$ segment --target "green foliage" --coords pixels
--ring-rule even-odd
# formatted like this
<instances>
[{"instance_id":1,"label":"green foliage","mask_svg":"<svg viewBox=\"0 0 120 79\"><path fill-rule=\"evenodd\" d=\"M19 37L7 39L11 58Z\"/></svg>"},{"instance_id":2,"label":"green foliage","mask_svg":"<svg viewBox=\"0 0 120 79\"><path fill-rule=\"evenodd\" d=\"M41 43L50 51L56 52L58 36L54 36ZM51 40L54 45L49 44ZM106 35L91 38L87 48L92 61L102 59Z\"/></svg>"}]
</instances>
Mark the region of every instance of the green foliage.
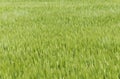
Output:
<instances>
[{"instance_id":1,"label":"green foliage","mask_svg":"<svg viewBox=\"0 0 120 79\"><path fill-rule=\"evenodd\" d=\"M4 2L0 3L0 79L120 79L120 6L117 0L106 1L102 0L98 2L94 0L88 0L84 2L83 0L79 2L71 2L75 0L71 0L70 2L62 2L62 0L59 2L54 2L17 2L13 3L9 2ZM29 1L31 0L26 0Z\"/></svg>"}]
</instances>

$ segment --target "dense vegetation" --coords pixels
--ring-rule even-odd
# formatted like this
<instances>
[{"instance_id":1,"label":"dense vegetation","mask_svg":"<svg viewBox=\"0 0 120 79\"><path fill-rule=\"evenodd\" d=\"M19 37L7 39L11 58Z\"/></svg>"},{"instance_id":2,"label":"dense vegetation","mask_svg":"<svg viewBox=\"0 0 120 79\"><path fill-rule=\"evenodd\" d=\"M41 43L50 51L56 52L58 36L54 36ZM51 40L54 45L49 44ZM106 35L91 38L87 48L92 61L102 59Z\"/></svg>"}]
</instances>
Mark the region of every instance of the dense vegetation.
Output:
<instances>
[{"instance_id":1,"label":"dense vegetation","mask_svg":"<svg viewBox=\"0 0 120 79\"><path fill-rule=\"evenodd\" d=\"M95 0L85 0L87 1L81 0L82 1L76 0L71 0L67 1L61 0L34 0L34 2L31 0L26 0L24 3L23 0L18 0L20 1L14 0L1 0L0 7L0 79L120 79L120 7L119 0L99 0L101 1Z\"/></svg>"}]
</instances>

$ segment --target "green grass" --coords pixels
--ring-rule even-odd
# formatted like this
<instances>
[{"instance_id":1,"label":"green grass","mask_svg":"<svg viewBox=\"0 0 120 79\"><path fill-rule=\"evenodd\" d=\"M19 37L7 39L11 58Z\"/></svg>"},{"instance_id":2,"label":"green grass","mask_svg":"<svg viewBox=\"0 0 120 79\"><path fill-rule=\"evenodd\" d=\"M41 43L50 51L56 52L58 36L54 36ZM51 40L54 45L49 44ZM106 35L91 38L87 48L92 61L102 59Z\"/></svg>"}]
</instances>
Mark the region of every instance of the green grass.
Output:
<instances>
[{"instance_id":1,"label":"green grass","mask_svg":"<svg viewBox=\"0 0 120 79\"><path fill-rule=\"evenodd\" d=\"M45 1L41 0L29 1L31 0L26 0L26 2L11 0L8 3L8 0L1 0L0 7L0 79L120 79L120 4L120 0L100 0L102 1L96 0L85 0L87 1L81 0L82 1L72 0L67 1L59 0Z\"/></svg>"}]
</instances>

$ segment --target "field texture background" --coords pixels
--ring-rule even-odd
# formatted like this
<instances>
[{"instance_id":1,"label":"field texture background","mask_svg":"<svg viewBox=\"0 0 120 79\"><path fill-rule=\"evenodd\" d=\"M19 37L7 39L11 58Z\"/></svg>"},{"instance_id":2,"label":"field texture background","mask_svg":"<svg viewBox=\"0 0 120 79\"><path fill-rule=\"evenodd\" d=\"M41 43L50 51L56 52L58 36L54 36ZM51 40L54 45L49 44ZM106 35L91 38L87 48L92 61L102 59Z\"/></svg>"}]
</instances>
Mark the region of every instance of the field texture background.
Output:
<instances>
[{"instance_id":1,"label":"field texture background","mask_svg":"<svg viewBox=\"0 0 120 79\"><path fill-rule=\"evenodd\" d=\"M35 1L29 0L25 0L27 1L22 0L16 1L18 0L0 0L0 79L120 79L120 1L118 0L80 0L33 0Z\"/></svg>"}]
</instances>

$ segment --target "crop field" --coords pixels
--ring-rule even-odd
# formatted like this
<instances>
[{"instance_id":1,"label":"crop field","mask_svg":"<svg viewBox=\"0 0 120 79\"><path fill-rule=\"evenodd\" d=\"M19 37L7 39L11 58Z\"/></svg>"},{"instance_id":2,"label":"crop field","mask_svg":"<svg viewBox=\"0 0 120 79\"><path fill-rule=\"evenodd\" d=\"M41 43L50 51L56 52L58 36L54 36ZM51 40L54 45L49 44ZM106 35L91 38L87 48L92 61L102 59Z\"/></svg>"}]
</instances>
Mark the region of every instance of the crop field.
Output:
<instances>
[{"instance_id":1,"label":"crop field","mask_svg":"<svg viewBox=\"0 0 120 79\"><path fill-rule=\"evenodd\" d=\"M0 0L0 79L120 79L120 1L118 0L60 0Z\"/></svg>"}]
</instances>

